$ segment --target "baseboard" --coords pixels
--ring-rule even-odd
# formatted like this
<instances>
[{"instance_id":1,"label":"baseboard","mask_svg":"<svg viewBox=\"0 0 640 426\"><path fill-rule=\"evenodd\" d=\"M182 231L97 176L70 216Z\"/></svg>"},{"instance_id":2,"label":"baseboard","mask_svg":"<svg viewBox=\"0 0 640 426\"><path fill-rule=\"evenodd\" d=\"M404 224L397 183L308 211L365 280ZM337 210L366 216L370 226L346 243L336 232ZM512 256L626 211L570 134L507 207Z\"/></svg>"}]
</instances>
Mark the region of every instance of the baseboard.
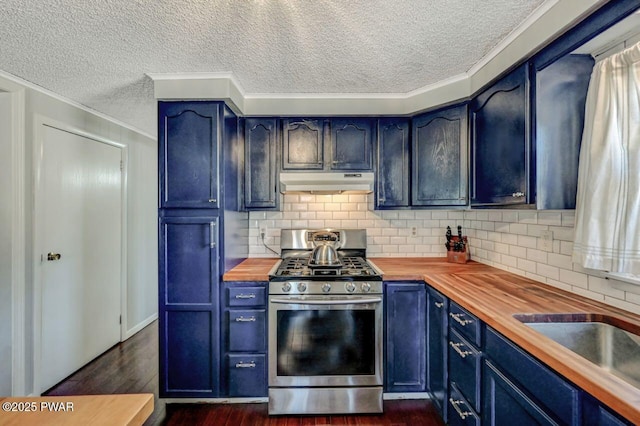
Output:
<instances>
[{"instance_id":1,"label":"baseboard","mask_svg":"<svg viewBox=\"0 0 640 426\"><path fill-rule=\"evenodd\" d=\"M158 319L158 313L155 313L150 316L133 327L131 329L127 330L126 335L123 341L128 339L143 329L154 321Z\"/></svg>"},{"instance_id":2,"label":"baseboard","mask_svg":"<svg viewBox=\"0 0 640 426\"><path fill-rule=\"evenodd\" d=\"M383 393L383 400L393 400L414 399L430 399L430 395L426 392L413 392L409 393Z\"/></svg>"},{"instance_id":3,"label":"baseboard","mask_svg":"<svg viewBox=\"0 0 640 426\"><path fill-rule=\"evenodd\" d=\"M162 402L167 404L182 403L200 403L223 404L255 403L268 403L268 397L239 397L235 398L161 398Z\"/></svg>"}]
</instances>

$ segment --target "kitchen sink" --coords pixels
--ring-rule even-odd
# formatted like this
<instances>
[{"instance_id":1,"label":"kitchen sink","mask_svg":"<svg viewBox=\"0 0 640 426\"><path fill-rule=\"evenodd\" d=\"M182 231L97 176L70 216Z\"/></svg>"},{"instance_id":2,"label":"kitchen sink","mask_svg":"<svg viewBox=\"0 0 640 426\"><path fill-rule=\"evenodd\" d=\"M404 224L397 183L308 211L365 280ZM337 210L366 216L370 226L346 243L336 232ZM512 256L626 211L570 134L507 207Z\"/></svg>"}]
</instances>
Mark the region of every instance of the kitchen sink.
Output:
<instances>
[{"instance_id":1,"label":"kitchen sink","mask_svg":"<svg viewBox=\"0 0 640 426\"><path fill-rule=\"evenodd\" d=\"M640 328L616 318L598 314L517 314L513 316L528 326L632 385L640 389Z\"/></svg>"}]
</instances>

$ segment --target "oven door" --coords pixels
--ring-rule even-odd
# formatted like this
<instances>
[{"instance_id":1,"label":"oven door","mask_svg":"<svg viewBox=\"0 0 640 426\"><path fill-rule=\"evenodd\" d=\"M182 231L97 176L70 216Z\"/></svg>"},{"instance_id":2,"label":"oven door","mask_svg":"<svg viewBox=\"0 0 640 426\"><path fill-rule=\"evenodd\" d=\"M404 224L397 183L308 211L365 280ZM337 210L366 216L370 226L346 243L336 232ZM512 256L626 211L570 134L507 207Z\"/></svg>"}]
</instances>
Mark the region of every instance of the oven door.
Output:
<instances>
[{"instance_id":1,"label":"oven door","mask_svg":"<svg viewBox=\"0 0 640 426\"><path fill-rule=\"evenodd\" d=\"M269 296L269 387L282 387L382 386L382 295L358 296L351 295L319 296Z\"/></svg>"}]
</instances>

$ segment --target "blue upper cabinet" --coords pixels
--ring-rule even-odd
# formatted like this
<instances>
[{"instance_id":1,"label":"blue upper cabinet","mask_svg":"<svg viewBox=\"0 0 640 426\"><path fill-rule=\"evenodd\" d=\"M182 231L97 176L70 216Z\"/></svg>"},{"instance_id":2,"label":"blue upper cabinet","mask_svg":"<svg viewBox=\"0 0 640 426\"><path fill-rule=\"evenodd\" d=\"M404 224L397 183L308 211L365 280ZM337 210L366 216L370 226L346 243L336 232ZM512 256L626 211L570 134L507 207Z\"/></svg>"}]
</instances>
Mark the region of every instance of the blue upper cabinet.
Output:
<instances>
[{"instance_id":1,"label":"blue upper cabinet","mask_svg":"<svg viewBox=\"0 0 640 426\"><path fill-rule=\"evenodd\" d=\"M470 104L470 122L472 158L472 182L471 205L493 205L526 204L531 196L527 179L530 162L530 134L529 105L530 95L528 63L525 63L475 97Z\"/></svg>"},{"instance_id":2,"label":"blue upper cabinet","mask_svg":"<svg viewBox=\"0 0 640 426\"><path fill-rule=\"evenodd\" d=\"M220 121L223 104L210 102L159 102L159 178L160 208L219 208L219 172L218 161L219 157Z\"/></svg>"},{"instance_id":3,"label":"blue upper cabinet","mask_svg":"<svg viewBox=\"0 0 640 426\"><path fill-rule=\"evenodd\" d=\"M409 190L410 162L410 121L406 118L382 118L378 121L377 142L377 171L376 208L395 207L406 207L410 205Z\"/></svg>"},{"instance_id":4,"label":"blue upper cabinet","mask_svg":"<svg viewBox=\"0 0 640 426\"><path fill-rule=\"evenodd\" d=\"M466 104L425 114L415 117L412 124L413 137L412 164L412 178L411 205L416 206L463 206L467 204L467 185L468 180L467 163L467 111Z\"/></svg>"},{"instance_id":5,"label":"blue upper cabinet","mask_svg":"<svg viewBox=\"0 0 640 426\"><path fill-rule=\"evenodd\" d=\"M323 120L319 119L286 119L282 121L282 170L322 170L324 166L324 131Z\"/></svg>"},{"instance_id":6,"label":"blue upper cabinet","mask_svg":"<svg viewBox=\"0 0 640 426\"><path fill-rule=\"evenodd\" d=\"M331 161L330 166L331 170L356 170L369 171L373 169L373 120L364 118L346 119L341 118L339 119L332 119L330 123L331 129Z\"/></svg>"},{"instance_id":7,"label":"blue upper cabinet","mask_svg":"<svg viewBox=\"0 0 640 426\"><path fill-rule=\"evenodd\" d=\"M567 55L541 69L534 67L535 79L532 79L535 102L534 116L535 120L534 133L536 160L535 174L536 182L536 208L541 209L574 209L576 200L579 153L584 123L584 115L587 90L594 62L590 55Z\"/></svg>"},{"instance_id":8,"label":"blue upper cabinet","mask_svg":"<svg viewBox=\"0 0 640 426\"><path fill-rule=\"evenodd\" d=\"M274 209L278 207L278 166L277 155L278 133L278 120L274 118L247 118L244 125L245 151L245 161L244 204L246 209Z\"/></svg>"}]
</instances>

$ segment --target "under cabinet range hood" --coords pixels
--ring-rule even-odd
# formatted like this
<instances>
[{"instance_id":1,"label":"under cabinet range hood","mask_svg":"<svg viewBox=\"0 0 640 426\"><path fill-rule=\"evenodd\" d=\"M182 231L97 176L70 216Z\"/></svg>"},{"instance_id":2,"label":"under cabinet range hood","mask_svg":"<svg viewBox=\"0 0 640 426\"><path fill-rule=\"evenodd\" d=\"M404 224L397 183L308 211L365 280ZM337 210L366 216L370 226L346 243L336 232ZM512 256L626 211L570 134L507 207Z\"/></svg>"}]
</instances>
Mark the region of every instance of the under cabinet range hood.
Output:
<instances>
[{"instance_id":1,"label":"under cabinet range hood","mask_svg":"<svg viewBox=\"0 0 640 426\"><path fill-rule=\"evenodd\" d=\"M369 193L373 191L374 187L374 173L370 172L301 172L297 173L285 172L280 174L280 191L283 193L297 193L328 194L353 193Z\"/></svg>"}]
</instances>

